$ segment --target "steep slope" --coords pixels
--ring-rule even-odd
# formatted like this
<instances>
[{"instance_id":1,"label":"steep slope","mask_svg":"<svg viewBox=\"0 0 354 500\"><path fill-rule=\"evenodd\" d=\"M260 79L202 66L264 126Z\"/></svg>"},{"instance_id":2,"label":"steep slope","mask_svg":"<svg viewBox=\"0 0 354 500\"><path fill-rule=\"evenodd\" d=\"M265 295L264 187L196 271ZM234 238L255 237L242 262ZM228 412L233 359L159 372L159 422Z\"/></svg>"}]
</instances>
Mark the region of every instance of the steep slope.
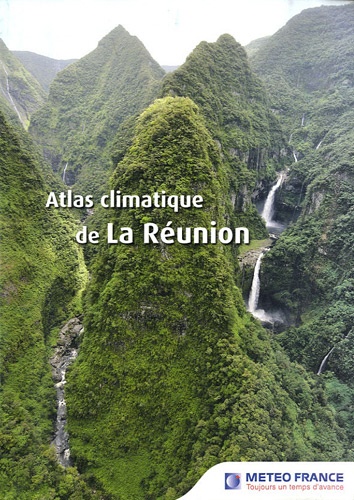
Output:
<instances>
[{"instance_id":1,"label":"steep slope","mask_svg":"<svg viewBox=\"0 0 354 500\"><path fill-rule=\"evenodd\" d=\"M0 38L0 105L3 112L15 116L22 123L23 127L27 128L32 114L42 105L45 99L45 93L37 81L25 68L22 64L7 48L3 41Z\"/></svg>"},{"instance_id":2,"label":"steep slope","mask_svg":"<svg viewBox=\"0 0 354 500\"><path fill-rule=\"evenodd\" d=\"M197 107L189 98L169 97L157 101L140 115L133 141L124 158L118 165L111 182L111 189L141 196L164 191L168 194L190 194L203 196L203 208L182 209L177 213L170 208L134 208L108 211L107 220L113 222L118 235L120 227L133 228L134 244L101 244L99 254L92 266L92 275L86 298L84 337L79 356L68 377L68 394L69 430L73 455L83 477L98 485L114 499L156 500L177 498L193 485L206 469L221 461L232 460L340 459L343 455L342 436L334 420L331 409L325 406L321 385L310 379L300 367L291 364L280 350L275 354L267 333L246 313L241 296L232 278L231 254L227 245L213 244L146 243L142 240L142 225L151 221L162 228L170 221L169 228L210 227L212 220L223 226L227 193L226 173L220 154Z\"/></svg>"},{"instance_id":3,"label":"steep slope","mask_svg":"<svg viewBox=\"0 0 354 500\"><path fill-rule=\"evenodd\" d=\"M229 195L233 202L234 210L238 220L243 220L245 225L251 229L252 236L265 237L266 231L251 202L251 195L256 186L262 188L275 177L275 169L279 169L281 164L281 151L284 145L279 124L270 110L264 89L260 81L250 69L245 51L230 35L223 35L214 43L201 42L189 56L184 64L174 72L166 76L163 82L163 95L174 95L190 97L200 107L212 136L219 144L227 170L229 185Z\"/></svg>"},{"instance_id":4,"label":"steep slope","mask_svg":"<svg viewBox=\"0 0 354 500\"><path fill-rule=\"evenodd\" d=\"M28 51L12 51L13 54L21 61L23 65L36 79L41 85L46 92L49 92L49 88L51 83L57 74L57 73L76 61L76 59L64 60L60 60L54 59Z\"/></svg>"},{"instance_id":5,"label":"steep slope","mask_svg":"<svg viewBox=\"0 0 354 500\"><path fill-rule=\"evenodd\" d=\"M341 382L328 376L329 386L343 426L353 435L354 431L350 411L354 400L352 362L354 352L352 343L354 315L352 301L354 256L352 251L354 198L353 128L354 118L354 4L338 7L324 7L306 10L291 20L285 27L263 44L255 54L252 63L264 80L272 96L272 103L287 130L289 141L288 149L296 161L292 165L282 200L289 206L301 205L302 213L297 223L287 231L264 260L264 271L262 279L264 299L288 311L293 326L279 337L293 359L297 359L310 369L321 374L327 370L335 374Z\"/></svg>"},{"instance_id":6,"label":"steep slope","mask_svg":"<svg viewBox=\"0 0 354 500\"><path fill-rule=\"evenodd\" d=\"M2 238L0 251L1 263L1 291L0 296L1 318L0 351L0 489L2 498L15 498L21 500L40 498L94 498L86 495L87 489L78 477L76 470L72 468L65 473L57 463L54 450L50 446L53 433L55 413L55 395L49 362L50 350L48 344L51 329L79 310L77 291L84 285L79 273L81 259L77 248L72 241L73 221L69 216L45 209L47 194L40 172L39 159L24 132L20 135L6 121L0 112L0 202L1 212L0 221Z\"/></svg>"},{"instance_id":7,"label":"steep slope","mask_svg":"<svg viewBox=\"0 0 354 500\"><path fill-rule=\"evenodd\" d=\"M32 119L30 131L34 138L43 148L45 156L54 169L62 178L65 169L65 183L69 185L76 184L76 188L83 194L102 193L102 186L107 178L110 165L110 143L122 121L126 118L142 110L156 95L158 84L164 72L152 58L138 39L130 35L122 26L119 26L99 42L98 47L85 57L72 64L59 73L51 85L48 102Z\"/></svg>"},{"instance_id":8,"label":"steep slope","mask_svg":"<svg viewBox=\"0 0 354 500\"><path fill-rule=\"evenodd\" d=\"M293 18L273 36L263 40L252 59L252 64L261 75L281 74L291 86L309 92L337 87L352 82L353 74L349 60L353 58L354 49L352 44L353 36L353 27L352 16L354 5L326 7L307 9Z\"/></svg>"}]
</instances>

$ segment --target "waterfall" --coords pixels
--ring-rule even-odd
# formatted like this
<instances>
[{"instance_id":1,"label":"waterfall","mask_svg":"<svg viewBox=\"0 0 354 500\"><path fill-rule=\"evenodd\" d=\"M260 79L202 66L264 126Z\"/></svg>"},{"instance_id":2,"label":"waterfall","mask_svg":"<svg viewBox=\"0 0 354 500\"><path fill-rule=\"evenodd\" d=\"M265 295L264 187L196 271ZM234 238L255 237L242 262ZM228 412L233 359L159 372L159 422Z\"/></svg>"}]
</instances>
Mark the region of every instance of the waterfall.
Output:
<instances>
[{"instance_id":1,"label":"waterfall","mask_svg":"<svg viewBox=\"0 0 354 500\"><path fill-rule=\"evenodd\" d=\"M277 312L267 313L262 309L258 309L258 303L260 291L260 271L262 260L269 248L263 248L256 262L250 293L247 306L247 310L255 317L261 320L261 321L274 324L275 321L284 322L281 313ZM284 229L284 225L273 220L274 208L275 194L281 185L283 181L285 173L280 173L276 183L272 187L268 194L263 210L261 214L266 223L267 228L272 230L276 234L280 234Z\"/></svg>"},{"instance_id":2,"label":"waterfall","mask_svg":"<svg viewBox=\"0 0 354 500\"><path fill-rule=\"evenodd\" d=\"M254 317L260 320L265 323L273 324L277 321L283 322L282 315L278 312L267 313L264 309L258 309L258 303L260 291L261 284L260 280L260 276L261 262L264 256L269 250L268 248L262 251L257 260L254 272L252 283L251 290L248 302L247 309Z\"/></svg>"},{"instance_id":3,"label":"waterfall","mask_svg":"<svg viewBox=\"0 0 354 500\"><path fill-rule=\"evenodd\" d=\"M323 359L320 365L319 370L318 369L317 375L320 375L323 371L327 361L329 357L333 351L335 346L333 346Z\"/></svg>"},{"instance_id":4,"label":"waterfall","mask_svg":"<svg viewBox=\"0 0 354 500\"><path fill-rule=\"evenodd\" d=\"M280 175L275 185L273 186L268 194L262 213L262 217L265 221L267 227L271 225L274 211L274 206L275 194L278 189L281 185L283 180L283 174L280 174Z\"/></svg>"},{"instance_id":5,"label":"waterfall","mask_svg":"<svg viewBox=\"0 0 354 500\"><path fill-rule=\"evenodd\" d=\"M24 126L24 123L20 114L12 97L10 90L8 75L7 69L2 61L0 61L2 65L3 69L5 73L6 79L6 91L8 98L18 117L22 125ZM6 98L6 95L4 91L5 96Z\"/></svg>"},{"instance_id":6,"label":"waterfall","mask_svg":"<svg viewBox=\"0 0 354 500\"><path fill-rule=\"evenodd\" d=\"M305 114L302 115L301 126L304 126L305 122Z\"/></svg>"},{"instance_id":7,"label":"waterfall","mask_svg":"<svg viewBox=\"0 0 354 500\"><path fill-rule=\"evenodd\" d=\"M297 156L295 152L296 151L293 151L293 155L295 162L298 162Z\"/></svg>"},{"instance_id":8,"label":"waterfall","mask_svg":"<svg viewBox=\"0 0 354 500\"><path fill-rule=\"evenodd\" d=\"M317 151L320 147L323 141L323 138L318 144L316 147L316 149Z\"/></svg>"},{"instance_id":9,"label":"waterfall","mask_svg":"<svg viewBox=\"0 0 354 500\"><path fill-rule=\"evenodd\" d=\"M252 283L251 290L248 302L248 311L252 313L255 313L257 309L260 290L260 272L261 262L263 257L265 253L263 251L258 257L254 271L253 279Z\"/></svg>"},{"instance_id":10,"label":"waterfall","mask_svg":"<svg viewBox=\"0 0 354 500\"><path fill-rule=\"evenodd\" d=\"M62 179L63 183L66 184L66 171L68 166L68 162L67 162L64 169Z\"/></svg>"}]
</instances>

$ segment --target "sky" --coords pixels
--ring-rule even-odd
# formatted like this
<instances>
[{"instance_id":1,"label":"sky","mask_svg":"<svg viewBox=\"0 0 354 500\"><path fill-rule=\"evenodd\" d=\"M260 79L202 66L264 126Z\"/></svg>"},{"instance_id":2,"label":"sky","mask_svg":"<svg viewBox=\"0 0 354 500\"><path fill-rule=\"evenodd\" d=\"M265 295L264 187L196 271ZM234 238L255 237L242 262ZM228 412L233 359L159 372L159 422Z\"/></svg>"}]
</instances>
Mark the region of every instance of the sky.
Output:
<instances>
[{"instance_id":1,"label":"sky","mask_svg":"<svg viewBox=\"0 0 354 500\"><path fill-rule=\"evenodd\" d=\"M65 59L80 58L95 49L99 40L120 24L132 35L137 36L160 65L180 65L200 41L214 42L222 33L229 33L239 42L244 45L255 39L275 33L280 28L293 16L306 8L322 5L337 5L349 2L332 0L0 0L0 36L10 50L26 50L57 59Z\"/></svg>"}]
</instances>

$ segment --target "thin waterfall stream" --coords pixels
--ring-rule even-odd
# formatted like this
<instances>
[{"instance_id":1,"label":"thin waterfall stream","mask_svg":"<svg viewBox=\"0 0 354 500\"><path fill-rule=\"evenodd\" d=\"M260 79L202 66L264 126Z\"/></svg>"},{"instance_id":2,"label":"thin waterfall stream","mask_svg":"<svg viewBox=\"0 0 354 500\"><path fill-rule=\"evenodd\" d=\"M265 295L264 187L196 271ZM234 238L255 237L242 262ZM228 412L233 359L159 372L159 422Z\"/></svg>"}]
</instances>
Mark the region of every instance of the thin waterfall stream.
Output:
<instances>
[{"instance_id":1,"label":"thin waterfall stream","mask_svg":"<svg viewBox=\"0 0 354 500\"><path fill-rule=\"evenodd\" d=\"M324 370L325 367L329 357L332 353L335 347L334 345L330 350L325 356L322 361L318 370L317 375L321 375Z\"/></svg>"},{"instance_id":2,"label":"thin waterfall stream","mask_svg":"<svg viewBox=\"0 0 354 500\"><path fill-rule=\"evenodd\" d=\"M63 183L66 184L66 171L68 166L68 162L67 162L64 169L62 179Z\"/></svg>"},{"instance_id":3,"label":"thin waterfall stream","mask_svg":"<svg viewBox=\"0 0 354 500\"><path fill-rule=\"evenodd\" d=\"M6 93L3 91L4 94L12 106L16 113L22 125L24 126L24 123L20 113L15 103L11 94L8 75L8 72L5 65L1 60L0 62L2 65L5 74L6 80Z\"/></svg>"},{"instance_id":4,"label":"thin waterfall stream","mask_svg":"<svg viewBox=\"0 0 354 500\"><path fill-rule=\"evenodd\" d=\"M264 255L263 251L258 258L256 264L254 271L253 279L252 283L251 290L248 302L248 308L249 312L254 313L257 309L258 302L260 289L260 271L261 261Z\"/></svg>"},{"instance_id":5,"label":"thin waterfall stream","mask_svg":"<svg viewBox=\"0 0 354 500\"><path fill-rule=\"evenodd\" d=\"M320 364L319 368L317 372L317 375L321 375L325 370L326 369L329 358L337 346L340 345L341 341L338 341L326 354L323 358ZM348 337L351 332L351 330L343 337L342 341L348 338Z\"/></svg>"}]
</instances>

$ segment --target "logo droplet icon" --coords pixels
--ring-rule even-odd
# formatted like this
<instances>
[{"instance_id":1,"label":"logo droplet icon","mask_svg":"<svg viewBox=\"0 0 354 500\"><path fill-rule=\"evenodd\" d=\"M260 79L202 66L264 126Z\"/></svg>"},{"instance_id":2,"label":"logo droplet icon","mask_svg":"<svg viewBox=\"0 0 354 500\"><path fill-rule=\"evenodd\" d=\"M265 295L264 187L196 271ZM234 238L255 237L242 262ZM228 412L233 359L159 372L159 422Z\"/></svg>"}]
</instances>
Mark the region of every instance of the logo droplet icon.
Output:
<instances>
[{"instance_id":1,"label":"logo droplet icon","mask_svg":"<svg viewBox=\"0 0 354 500\"><path fill-rule=\"evenodd\" d=\"M225 473L225 489L241 489L241 475L238 473Z\"/></svg>"}]
</instances>

